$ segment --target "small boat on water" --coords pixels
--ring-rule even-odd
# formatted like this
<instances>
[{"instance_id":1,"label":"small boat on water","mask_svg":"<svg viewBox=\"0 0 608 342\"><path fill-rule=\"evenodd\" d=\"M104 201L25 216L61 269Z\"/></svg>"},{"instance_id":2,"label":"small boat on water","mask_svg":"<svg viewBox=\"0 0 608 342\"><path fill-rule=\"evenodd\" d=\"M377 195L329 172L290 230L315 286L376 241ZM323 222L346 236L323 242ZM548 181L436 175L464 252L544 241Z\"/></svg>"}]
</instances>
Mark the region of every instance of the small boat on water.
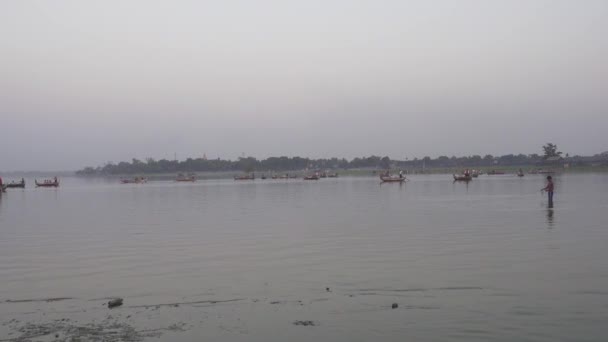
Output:
<instances>
[{"instance_id":1,"label":"small boat on water","mask_svg":"<svg viewBox=\"0 0 608 342\"><path fill-rule=\"evenodd\" d=\"M176 181L179 182L194 182L196 181L196 177L195 174L191 173L187 175L181 173L177 175Z\"/></svg>"},{"instance_id":2,"label":"small boat on water","mask_svg":"<svg viewBox=\"0 0 608 342\"><path fill-rule=\"evenodd\" d=\"M25 181L22 177L22 180L19 182L15 182L13 181L7 184L3 185L4 188L25 188Z\"/></svg>"},{"instance_id":3,"label":"small boat on water","mask_svg":"<svg viewBox=\"0 0 608 342\"><path fill-rule=\"evenodd\" d=\"M391 183L389 182L398 183L405 182L407 179L404 177L395 176L385 175L381 175L380 178L382 182L384 182Z\"/></svg>"},{"instance_id":4,"label":"small boat on water","mask_svg":"<svg viewBox=\"0 0 608 342\"><path fill-rule=\"evenodd\" d=\"M235 176L234 175L234 180L254 180L255 178L254 174L247 175Z\"/></svg>"},{"instance_id":5,"label":"small boat on water","mask_svg":"<svg viewBox=\"0 0 608 342\"><path fill-rule=\"evenodd\" d=\"M41 183L39 183L36 179L35 182L36 187L57 187L59 186L59 182L57 178L56 177L52 180L48 180L50 179L45 180Z\"/></svg>"},{"instance_id":6,"label":"small boat on water","mask_svg":"<svg viewBox=\"0 0 608 342\"><path fill-rule=\"evenodd\" d=\"M327 177L330 178L338 178L338 173L331 173L327 174Z\"/></svg>"},{"instance_id":7,"label":"small boat on water","mask_svg":"<svg viewBox=\"0 0 608 342\"><path fill-rule=\"evenodd\" d=\"M496 170L492 170L487 172L487 175L504 175L505 173L504 171Z\"/></svg>"},{"instance_id":8,"label":"small boat on water","mask_svg":"<svg viewBox=\"0 0 608 342\"><path fill-rule=\"evenodd\" d=\"M472 180L472 176L467 174L459 175L455 175L454 173L453 178L454 176L454 181L465 181L467 182Z\"/></svg>"},{"instance_id":9,"label":"small boat on water","mask_svg":"<svg viewBox=\"0 0 608 342\"><path fill-rule=\"evenodd\" d=\"M142 184L147 182L147 178L143 177L136 177L132 179L122 179L120 180L121 184Z\"/></svg>"},{"instance_id":10,"label":"small boat on water","mask_svg":"<svg viewBox=\"0 0 608 342\"><path fill-rule=\"evenodd\" d=\"M315 174L313 175L308 175L303 177L304 180L319 180L320 178L320 176Z\"/></svg>"},{"instance_id":11,"label":"small boat on water","mask_svg":"<svg viewBox=\"0 0 608 342\"><path fill-rule=\"evenodd\" d=\"M524 175L524 173L522 169L519 169L518 173L517 171L517 176L519 177L523 177Z\"/></svg>"}]
</instances>

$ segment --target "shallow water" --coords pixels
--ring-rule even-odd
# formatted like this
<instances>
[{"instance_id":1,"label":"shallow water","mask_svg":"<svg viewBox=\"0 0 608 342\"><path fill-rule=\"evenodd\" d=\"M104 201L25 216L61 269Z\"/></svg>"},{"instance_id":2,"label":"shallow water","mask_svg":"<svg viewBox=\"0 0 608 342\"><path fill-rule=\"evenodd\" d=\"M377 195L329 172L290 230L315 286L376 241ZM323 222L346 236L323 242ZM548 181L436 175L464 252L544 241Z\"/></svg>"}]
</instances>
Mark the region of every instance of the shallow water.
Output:
<instances>
[{"instance_id":1,"label":"shallow water","mask_svg":"<svg viewBox=\"0 0 608 342\"><path fill-rule=\"evenodd\" d=\"M65 319L83 325L110 319L128 323L139 331L159 329L159 335L139 337L154 340L278 341L315 339L340 341L401 340L500 341L605 341L605 320L608 315L608 227L605 219L608 208L608 174L566 174L555 176L556 195L553 209L538 191L544 184L542 175L511 176L481 176L469 183L453 183L448 175L413 175L407 184L380 184L376 178L343 178L314 181L292 180L258 180L254 181L208 180L186 185L166 181L121 185L116 180L64 178L59 189L12 189L0 199L0 338L18 338L27 322L45 323ZM110 311L102 305L106 299L117 296L125 298L125 306ZM315 326L293 325L298 320L313 321Z\"/></svg>"}]
</instances>

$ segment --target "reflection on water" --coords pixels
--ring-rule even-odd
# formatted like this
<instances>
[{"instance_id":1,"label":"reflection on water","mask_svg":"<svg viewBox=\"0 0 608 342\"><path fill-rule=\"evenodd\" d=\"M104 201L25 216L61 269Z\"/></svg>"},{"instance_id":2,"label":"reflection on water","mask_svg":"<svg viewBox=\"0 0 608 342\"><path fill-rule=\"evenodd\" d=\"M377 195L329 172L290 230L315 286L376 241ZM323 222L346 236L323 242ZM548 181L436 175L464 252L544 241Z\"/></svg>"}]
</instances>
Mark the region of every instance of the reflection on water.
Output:
<instances>
[{"instance_id":1,"label":"reflection on water","mask_svg":"<svg viewBox=\"0 0 608 342\"><path fill-rule=\"evenodd\" d=\"M59 189L27 189L0 196L0 322L10 321L19 312L42 312L60 320L66 311L82 315L107 314L94 299L116 296L125 297L124 316L130 315L156 329L167 318L179 317L191 330L180 335L162 335L161 340L219 340L266 341L270 340L401 341L405 335L416 341L458 340L531 341L570 340L603 340L608 307L603 289L608 288L605 210L608 205L608 174L560 175L556 208L547 207L545 197L538 199L538 189L544 185L544 177L479 177L465 184L453 183L452 175L411 175L408 184L378 184L378 178L338 178L309 182L301 180L259 180L243 183L230 180L212 180L183 185L168 181L121 185L115 180L64 178ZM292 322L312 320L319 324L313 327L293 326ZM0 339L13 337L0 328ZM44 298L72 298L64 301L48 301ZM545 227L558 228L548 235ZM42 298L39 302L16 302Z\"/></svg>"},{"instance_id":2,"label":"reflection on water","mask_svg":"<svg viewBox=\"0 0 608 342\"><path fill-rule=\"evenodd\" d=\"M548 205L546 213L547 222L548 228L553 228L554 226L554 212L552 203Z\"/></svg>"}]
</instances>

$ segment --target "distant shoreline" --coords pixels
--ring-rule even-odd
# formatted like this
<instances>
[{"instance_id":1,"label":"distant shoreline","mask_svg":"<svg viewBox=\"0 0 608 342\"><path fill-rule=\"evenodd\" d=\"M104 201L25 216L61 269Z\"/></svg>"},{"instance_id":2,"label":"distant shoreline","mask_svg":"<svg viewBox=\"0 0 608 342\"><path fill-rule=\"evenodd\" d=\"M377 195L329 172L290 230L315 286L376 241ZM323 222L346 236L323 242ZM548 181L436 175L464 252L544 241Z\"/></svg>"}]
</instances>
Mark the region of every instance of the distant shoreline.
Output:
<instances>
[{"instance_id":1,"label":"distant shoreline","mask_svg":"<svg viewBox=\"0 0 608 342\"><path fill-rule=\"evenodd\" d=\"M486 173L493 170L505 172L505 175L514 174L521 168L526 175L535 175L530 173L531 170L544 169L549 169L558 173L602 172L608 172L608 166L601 166L593 167L579 166L564 168L542 168L533 165L523 166L516 165L516 166L489 167L471 168ZM165 172L163 173L139 173L119 174L105 175L101 174L89 175L85 175L73 173L70 175L86 178L130 178L143 175L152 180L174 180L178 172ZM198 180L213 179L231 179L236 176L246 173L242 171L206 171L204 172L192 172ZM371 177L376 176L385 169L376 169L366 168L362 169L331 170L331 172L336 172L341 177ZM429 168L425 170L414 170L402 169L409 175L442 174L450 175L462 172L464 168ZM285 174L296 175L300 177L313 172L312 170L304 170L264 171L253 171L257 180L263 175L269 178L273 175L281 175ZM400 169L394 168L390 171L397 173Z\"/></svg>"}]
</instances>

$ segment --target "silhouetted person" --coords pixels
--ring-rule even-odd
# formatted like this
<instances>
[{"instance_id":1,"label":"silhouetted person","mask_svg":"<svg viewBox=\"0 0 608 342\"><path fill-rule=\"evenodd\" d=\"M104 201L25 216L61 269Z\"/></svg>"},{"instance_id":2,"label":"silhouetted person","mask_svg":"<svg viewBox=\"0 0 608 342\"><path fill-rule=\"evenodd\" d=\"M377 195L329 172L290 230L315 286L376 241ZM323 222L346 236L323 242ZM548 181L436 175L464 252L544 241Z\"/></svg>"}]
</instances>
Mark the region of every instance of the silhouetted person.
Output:
<instances>
[{"instance_id":1,"label":"silhouetted person","mask_svg":"<svg viewBox=\"0 0 608 342\"><path fill-rule=\"evenodd\" d=\"M548 195L549 206L551 206L553 205L553 201L554 185L552 181L552 177L551 176L547 176L547 185L542 189L540 190L546 191Z\"/></svg>"}]
</instances>

